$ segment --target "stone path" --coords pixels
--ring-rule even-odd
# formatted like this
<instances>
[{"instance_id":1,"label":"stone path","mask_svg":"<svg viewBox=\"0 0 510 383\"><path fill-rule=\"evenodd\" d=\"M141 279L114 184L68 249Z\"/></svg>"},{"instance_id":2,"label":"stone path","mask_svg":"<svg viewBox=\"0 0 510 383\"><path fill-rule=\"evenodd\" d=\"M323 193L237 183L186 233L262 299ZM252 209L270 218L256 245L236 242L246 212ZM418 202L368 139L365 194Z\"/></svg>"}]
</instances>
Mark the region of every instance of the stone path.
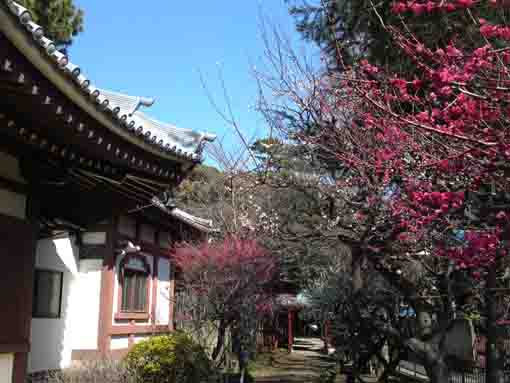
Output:
<instances>
[{"instance_id":1,"label":"stone path","mask_svg":"<svg viewBox=\"0 0 510 383\"><path fill-rule=\"evenodd\" d=\"M256 369L252 374L256 383L301 383L316 382L320 375L333 365L332 361L321 351L323 344L322 340L315 338L295 338L295 344L294 351L290 354L284 351L279 351L272 355L271 359L267 365Z\"/></svg>"}]
</instances>

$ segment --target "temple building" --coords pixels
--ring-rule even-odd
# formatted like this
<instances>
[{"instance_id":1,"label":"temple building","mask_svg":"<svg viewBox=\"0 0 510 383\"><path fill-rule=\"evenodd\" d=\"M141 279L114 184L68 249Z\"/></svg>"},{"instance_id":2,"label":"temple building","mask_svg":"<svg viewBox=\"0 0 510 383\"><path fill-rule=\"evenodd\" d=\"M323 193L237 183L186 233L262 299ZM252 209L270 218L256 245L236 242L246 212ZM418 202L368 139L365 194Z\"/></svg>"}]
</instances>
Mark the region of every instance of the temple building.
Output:
<instances>
[{"instance_id":1,"label":"temple building","mask_svg":"<svg viewBox=\"0 0 510 383\"><path fill-rule=\"evenodd\" d=\"M151 118L147 112L155 101L151 98L130 96L96 87L82 69L57 49L23 7L10 0L0 0L0 263L0 285L2 292L0 303L0 383L23 382L27 373L66 367L76 361L122 357L131 345L153 334L173 331L175 272L171 254L173 245L180 241L206 238L213 230L212 222L195 217L178 208L172 199L173 191L200 161L204 144L215 139L213 135L178 128Z\"/></svg>"}]
</instances>

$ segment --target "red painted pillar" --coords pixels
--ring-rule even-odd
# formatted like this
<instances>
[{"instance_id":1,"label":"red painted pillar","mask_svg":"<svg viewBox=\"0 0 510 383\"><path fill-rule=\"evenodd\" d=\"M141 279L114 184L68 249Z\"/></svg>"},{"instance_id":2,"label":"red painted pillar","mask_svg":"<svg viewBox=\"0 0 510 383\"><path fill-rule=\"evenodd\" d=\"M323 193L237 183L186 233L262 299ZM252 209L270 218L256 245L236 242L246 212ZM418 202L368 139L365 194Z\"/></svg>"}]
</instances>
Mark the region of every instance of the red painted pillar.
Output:
<instances>
[{"instance_id":1,"label":"red painted pillar","mask_svg":"<svg viewBox=\"0 0 510 383\"><path fill-rule=\"evenodd\" d=\"M293 344L293 312L290 308L288 311L288 352L290 353L292 352Z\"/></svg>"}]
</instances>

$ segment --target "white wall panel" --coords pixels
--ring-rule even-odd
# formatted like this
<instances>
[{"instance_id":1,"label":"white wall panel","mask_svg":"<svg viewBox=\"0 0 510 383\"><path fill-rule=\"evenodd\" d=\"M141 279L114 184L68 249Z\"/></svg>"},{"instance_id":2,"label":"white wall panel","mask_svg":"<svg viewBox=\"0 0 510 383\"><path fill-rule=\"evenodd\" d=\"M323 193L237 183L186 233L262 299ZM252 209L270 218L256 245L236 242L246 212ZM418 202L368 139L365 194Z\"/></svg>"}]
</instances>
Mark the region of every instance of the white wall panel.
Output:
<instances>
[{"instance_id":1,"label":"white wall panel","mask_svg":"<svg viewBox=\"0 0 510 383\"><path fill-rule=\"evenodd\" d=\"M134 342L135 344L140 342L142 341L150 338L150 336L146 335L143 335L139 336L135 336L134 338Z\"/></svg>"},{"instance_id":2,"label":"white wall panel","mask_svg":"<svg viewBox=\"0 0 510 383\"><path fill-rule=\"evenodd\" d=\"M73 300L72 296L73 286L78 276L78 269L77 265L78 251L73 238L66 237L57 239L47 239L38 241L36 255L36 268L63 272L63 279L61 309L61 316L57 318L33 318L31 324L31 350L29 354L29 363L28 368L29 372L68 367L71 361L73 330L71 308Z\"/></svg>"},{"instance_id":3,"label":"white wall panel","mask_svg":"<svg viewBox=\"0 0 510 383\"><path fill-rule=\"evenodd\" d=\"M169 323L169 314L170 312L169 307L170 303L169 298L170 290L169 292L170 282L170 263L168 259L163 258L159 258L158 269L158 288L156 310L156 323L165 325Z\"/></svg>"},{"instance_id":4,"label":"white wall panel","mask_svg":"<svg viewBox=\"0 0 510 383\"><path fill-rule=\"evenodd\" d=\"M99 316L100 302L101 280L102 260L98 259L89 259L87 260L81 260L79 264L79 273L73 285L71 307L72 345L72 349L77 350L95 350L98 346L98 336Z\"/></svg>"},{"instance_id":5,"label":"white wall panel","mask_svg":"<svg viewBox=\"0 0 510 383\"><path fill-rule=\"evenodd\" d=\"M0 354L0 383L12 383L13 371L14 354Z\"/></svg>"},{"instance_id":6,"label":"white wall panel","mask_svg":"<svg viewBox=\"0 0 510 383\"><path fill-rule=\"evenodd\" d=\"M124 349L128 348L129 344L129 337L127 336L112 336L110 346L111 350L115 350Z\"/></svg>"}]
</instances>

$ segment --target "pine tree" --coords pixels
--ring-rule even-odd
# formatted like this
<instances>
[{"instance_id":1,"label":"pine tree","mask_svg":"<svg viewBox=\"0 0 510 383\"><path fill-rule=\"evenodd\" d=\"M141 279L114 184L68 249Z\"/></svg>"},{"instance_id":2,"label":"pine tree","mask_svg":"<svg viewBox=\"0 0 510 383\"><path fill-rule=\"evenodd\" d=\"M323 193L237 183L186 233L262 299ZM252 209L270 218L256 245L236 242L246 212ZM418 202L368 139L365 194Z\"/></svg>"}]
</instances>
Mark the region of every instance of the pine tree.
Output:
<instances>
[{"instance_id":1,"label":"pine tree","mask_svg":"<svg viewBox=\"0 0 510 383\"><path fill-rule=\"evenodd\" d=\"M327 54L330 59L330 64L338 64L336 54L341 51L344 62L349 65L364 57L372 63L390 68L394 71L409 71L412 67L404 54L393 47L392 36L387 27L391 26L402 27L402 17L393 11L394 0L382 0L377 2L370 0L315 0L311 1L295 0L285 0L289 5L289 12L294 18L297 31L307 40L318 44ZM453 40L460 39L455 26L462 25L466 27L460 40L468 48L481 42L477 24L472 21L472 17L479 18L498 24L507 19L510 13L509 9L498 9L487 3L477 8L475 14L452 12L425 13L418 8L408 12L420 15L416 20L406 20L406 30L418 38L428 47L444 46ZM420 7L423 2L416 2Z\"/></svg>"},{"instance_id":2,"label":"pine tree","mask_svg":"<svg viewBox=\"0 0 510 383\"><path fill-rule=\"evenodd\" d=\"M83 31L84 14L83 10L75 6L72 0L18 0L21 4L31 11L34 21L43 27L46 36L52 40L60 50L65 50L73 43L73 38Z\"/></svg>"}]
</instances>

